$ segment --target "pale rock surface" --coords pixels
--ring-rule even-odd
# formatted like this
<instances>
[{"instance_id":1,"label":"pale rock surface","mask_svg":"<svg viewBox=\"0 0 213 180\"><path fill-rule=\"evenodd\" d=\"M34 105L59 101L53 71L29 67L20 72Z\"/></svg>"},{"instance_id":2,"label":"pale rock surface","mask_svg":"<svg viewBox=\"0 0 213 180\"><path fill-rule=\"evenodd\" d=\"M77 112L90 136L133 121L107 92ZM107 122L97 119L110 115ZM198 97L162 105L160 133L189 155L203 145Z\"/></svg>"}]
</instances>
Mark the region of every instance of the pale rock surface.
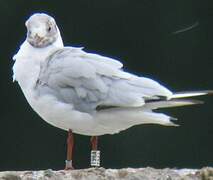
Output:
<instances>
[{"instance_id":1,"label":"pale rock surface","mask_svg":"<svg viewBox=\"0 0 213 180\"><path fill-rule=\"evenodd\" d=\"M0 180L213 180L213 168L207 167L199 170L193 169L168 169L170 168L164 169L156 169L148 167L149 168L141 168L135 169L131 168L119 169L114 169L94 168L66 171L62 170L58 171L54 171L50 169L46 170L36 171L10 171L0 172Z\"/></svg>"}]
</instances>

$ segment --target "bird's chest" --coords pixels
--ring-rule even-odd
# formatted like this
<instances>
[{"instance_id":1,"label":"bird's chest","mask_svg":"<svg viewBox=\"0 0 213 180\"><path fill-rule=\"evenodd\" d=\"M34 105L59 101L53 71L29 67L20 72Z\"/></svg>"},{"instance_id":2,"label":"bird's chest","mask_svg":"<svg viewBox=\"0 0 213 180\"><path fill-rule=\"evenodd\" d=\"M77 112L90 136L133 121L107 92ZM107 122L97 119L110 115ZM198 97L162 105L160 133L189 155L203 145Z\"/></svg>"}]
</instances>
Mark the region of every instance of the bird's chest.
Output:
<instances>
[{"instance_id":1,"label":"bird's chest","mask_svg":"<svg viewBox=\"0 0 213 180\"><path fill-rule=\"evenodd\" d=\"M78 132L84 130L89 130L94 128L95 124L95 123L90 115L86 113L79 112L74 109L72 104L68 104L61 102L55 97L51 95L44 95L36 97L36 96L31 97L29 102L31 106L45 121L54 126L65 130L72 129L74 133L75 132Z\"/></svg>"},{"instance_id":2,"label":"bird's chest","mask_svg":"<svg viewBox=\"0 0 213 180\"><path fill-rule=\"evenodd\" d=\"M15 80L18 81L18 82L21 87L23 91L27 89L28 88L32 88L32 86L34 86L38 77L40 70L40 66L38 62L34 62L36 61L30 59L30 57L25 57L27 58L17 59L13 67L13 75Z\"/></svg>"}]
</instances>

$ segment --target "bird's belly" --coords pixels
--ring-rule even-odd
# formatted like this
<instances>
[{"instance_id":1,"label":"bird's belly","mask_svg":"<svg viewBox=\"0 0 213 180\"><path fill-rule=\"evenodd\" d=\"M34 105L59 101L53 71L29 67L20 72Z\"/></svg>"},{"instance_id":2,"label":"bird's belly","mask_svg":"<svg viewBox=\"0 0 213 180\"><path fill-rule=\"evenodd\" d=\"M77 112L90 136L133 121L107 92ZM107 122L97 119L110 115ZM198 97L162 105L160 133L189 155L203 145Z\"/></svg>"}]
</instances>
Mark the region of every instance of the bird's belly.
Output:
<instances>
[{"instance_id":1,"label":"bird's belly","mask_svg":"<svg viewBox=\"0 0 213 180\"><path fill-rule=\"evenodd\" d=\"M117 133L123 128L120 128L114 127L107 123L107 124L101 122L103 119L91 114L81 112L73 109L73 108L72 104L69 104L61 102L53 95L39 95L31 88L27 89L23 88L22 89L26 98L28 102L36 113L44 120L48 123L56 127L68 131L66 130L70 129L75 133L83 135L92 136L98 136L106 134L112 134Z\"/></svg>"},{"instance_id":2,"label":"bird's belly","mask_svg":"<svg viewBox=\"0 0 213 180\"><path fill-rule=\"evenodd\" d=\"M74 132L80 134L86 135L90 135L94 131L97 124L96 124L94 119L93 118L90 114L81 112L74 110L72 104L68 104L58 101L54 96L50 95L45 95L37 97L33 95L25 94L26 97L29 103L34 110L36 112L47 122L52 125L61 129L66 130L70 129Z\"/></svg>"}]
</instances>

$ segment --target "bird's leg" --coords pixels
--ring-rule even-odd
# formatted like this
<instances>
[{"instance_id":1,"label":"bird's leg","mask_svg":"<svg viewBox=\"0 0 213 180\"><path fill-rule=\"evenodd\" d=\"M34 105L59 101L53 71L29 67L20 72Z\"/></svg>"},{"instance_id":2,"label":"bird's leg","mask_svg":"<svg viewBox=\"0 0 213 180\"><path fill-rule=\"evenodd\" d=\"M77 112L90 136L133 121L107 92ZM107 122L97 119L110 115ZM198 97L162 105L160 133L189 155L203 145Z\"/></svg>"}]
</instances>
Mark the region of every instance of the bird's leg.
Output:
<instances>
[{"instance_id":1,"label":"bird's leg","mask_svg":"<svg viewBox=\"0 0 213 180\"><path fill-rule=\"evenodd\" d=\"M92 147L91 154L91 166L98 167L100 166L100 151L98 149L98 138L97 136L93 136L92 138L91 136L91 143Z\"/></svg>"},{"instance_id":2,"label":"bird's leg","mask_svg":"<svg viewBox=\"0 0 213 180\"><path fill-rule=\"evenodd\" d=\"M97 136L93 136L92 138L91 136L91 140L92 150L97 150L98 144L98 137Z\"/></svg>"},{"instance_id":3,"label":"bird's leg","mask_svg":"<svg viewBox=\"0 0 213 180\"><path fill-rule=\"evenodd\" d=\"M73 148L74 144L74 139L73 135L72 130L69 129L68 131L67 144L67 158L65 166L65 170L67 170L74 169L72 165Z\"/></svg>"}]
</instances>

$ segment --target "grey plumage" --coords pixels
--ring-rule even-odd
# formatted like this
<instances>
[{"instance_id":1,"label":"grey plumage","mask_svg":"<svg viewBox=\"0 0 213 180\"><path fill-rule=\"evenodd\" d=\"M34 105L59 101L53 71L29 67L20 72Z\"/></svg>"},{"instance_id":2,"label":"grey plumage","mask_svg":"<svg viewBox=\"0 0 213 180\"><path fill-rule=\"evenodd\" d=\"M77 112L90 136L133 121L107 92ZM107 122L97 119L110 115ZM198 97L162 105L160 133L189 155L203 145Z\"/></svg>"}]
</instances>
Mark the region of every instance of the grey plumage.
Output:
<instances>
[{"instance_id":1,"label":"grey plumage","mask_svg":"<svg viewBox=\"0 0 213 180\"><path fill-rule=\"evenodd\" d=\"M53 93L57 98L66 103L72 103L76 109L82 112L86 112L93 113L96 109L97 106L110 106L133 107L144 105L146 99L155 99L161 96L169 97L172 93L168 90L156 82L150 79L142 77L138 77L131 74L127 73L122 70L122 64L117 61L104 57L98 55L85 53L81 48L70 48L72 47L59 50L47 58L41 66L41 68L36 87L41 94L48 93Z\"/></svg>"},{"instance_id":2,"label":"grey plumage","mask_svg":"<svg viewBox=\"0 0 213 180\"><path fill-rule=\"evenodd\" d=\"M44 120L52 125L65 130L71 129L75 133L92 136L117 133L132 126L142 124L159 124L167 126L174 126L171 117L161 113L154 112L153 110L160 108L179 106L196 104L201 103L196 101L181 99L196 96L205 95L211 93L211 91L205 91L181 93L173 93L165 87L153 80L145 77L140 77L122 70L123 65L118 61L111 58L85 52L82 48L64 47L62 39L58 28L53 18L45 14L33 14L27 21L26 26L28 31L27 38L21 46L19 51L14 57L15 63L13 67L14 74L13 79L17 80L27 100L31 106Z\"/></svg>"}]
</instances>

